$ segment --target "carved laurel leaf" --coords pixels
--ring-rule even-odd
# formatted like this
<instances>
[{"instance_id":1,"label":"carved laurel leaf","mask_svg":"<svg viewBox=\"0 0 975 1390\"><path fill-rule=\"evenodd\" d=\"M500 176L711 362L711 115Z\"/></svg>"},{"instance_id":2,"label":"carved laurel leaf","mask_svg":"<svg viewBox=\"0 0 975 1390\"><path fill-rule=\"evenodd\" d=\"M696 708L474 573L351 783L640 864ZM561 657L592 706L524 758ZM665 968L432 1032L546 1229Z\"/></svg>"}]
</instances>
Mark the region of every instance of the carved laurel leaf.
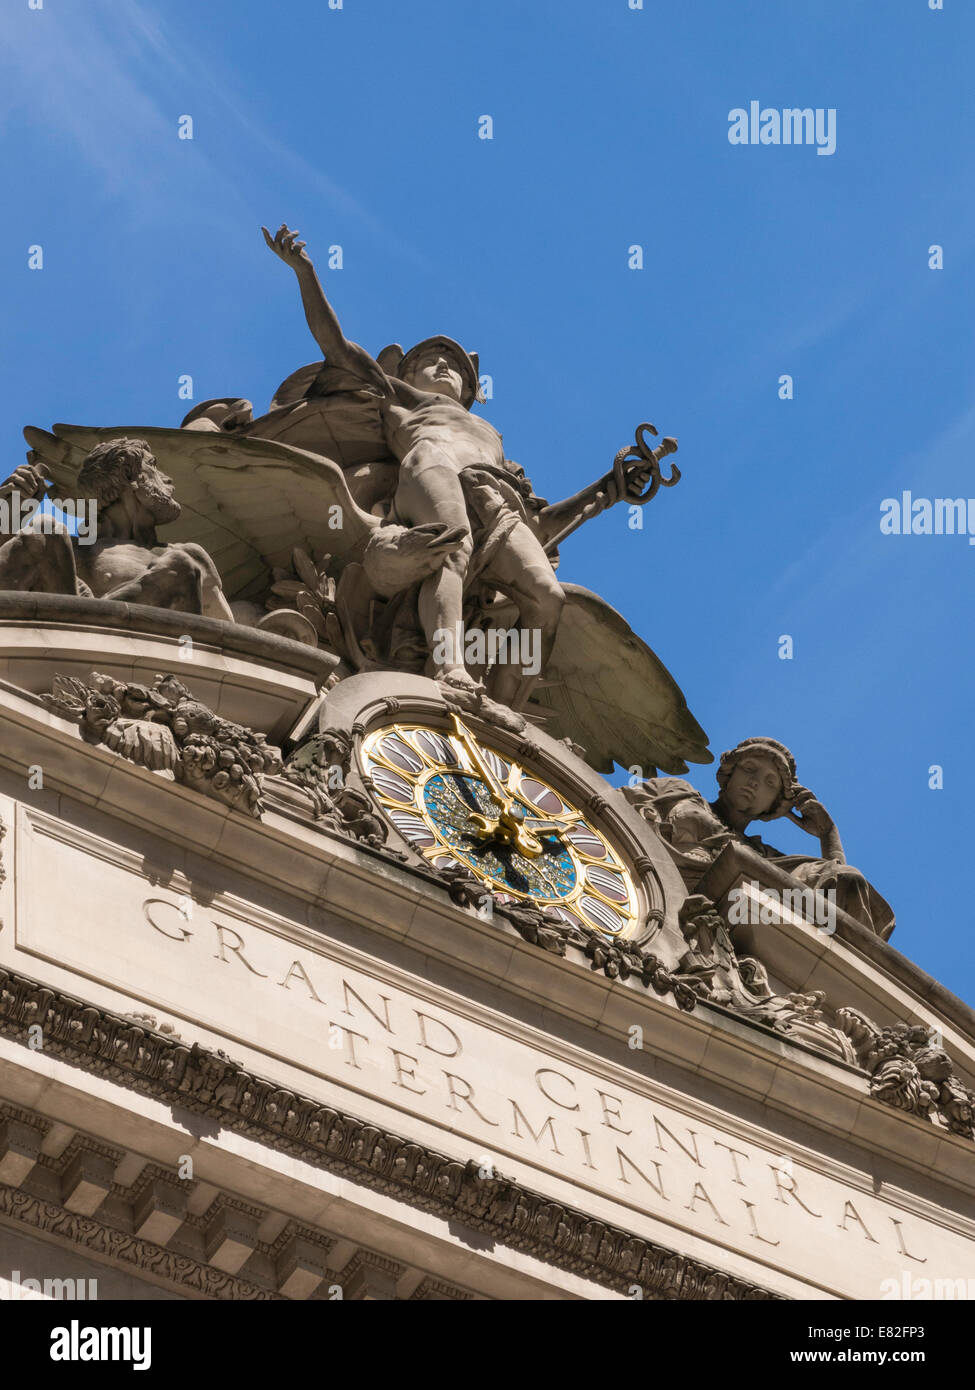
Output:
<instances>
[{"instance_id":1,"label":"carved laurel leaf","mask_svg":"<svg viewBox=\"0 0 975 1390\"><path fill-rule=\"evenodd\" d=\"M79 678L57 675L53 679L51 693L42 695L42 701L53 712L70 719L80 721L84 714L89 693L89 687Z\"/></svg>"},{"instance_id":2,"label":"carved laurel leaf","mask_svg":"<svg viewBox=\"0 0 975 1390\"><path fill-rule=\"evenodd\" d=\"M349 652L337 615L333 612L326 615L326 633L328 641L332 650L346 661L352 661Z\"/></svg>"},{"instance_id":3,"label":"carved laurel leaf","mask_svg":"<svg viewBox=\"0 0 975 1390\"><path fill-rule=\"evenodd\" d=\"M319 606L307 600L298 600L298 611L311 622L320 637L327 638L328 634L324 615Z\"/></svg>"},{"instance_id":4,"label":"carved laurel leaf","mask_svg":"<svg viewBox=\"0 0 975 1390\"><path fill-rule=\"evenodd\" d=\"M301 579L305 587L313 592L317 589L319 581L319 573L311 558L303 548L296 547L293 552L293 562L295 571Z\"/></svg>"}]
</instances>

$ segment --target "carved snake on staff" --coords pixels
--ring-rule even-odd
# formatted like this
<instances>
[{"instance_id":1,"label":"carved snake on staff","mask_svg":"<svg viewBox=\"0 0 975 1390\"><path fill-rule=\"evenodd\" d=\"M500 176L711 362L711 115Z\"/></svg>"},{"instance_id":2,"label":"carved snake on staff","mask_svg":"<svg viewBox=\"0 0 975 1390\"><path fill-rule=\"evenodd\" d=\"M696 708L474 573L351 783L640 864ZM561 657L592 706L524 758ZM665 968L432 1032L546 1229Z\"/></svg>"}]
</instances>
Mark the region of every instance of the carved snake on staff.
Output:
<instances>
[{"instance_id":1,"label":"carved snake on staff","mask_svg":"<svg viewBox=\"0 0 975 1390\"><path fill-rule=\"evenodd\" d=\"M672 487L681 479L681 473L676 464L672 464L670 475L664 478L660 470L660 461L678 450L677 440L666 436L657 447L651 447L645 433L658 436L658 430L650 422L643 422L636 429L634 443L621 448L615 456L612 470L605 478L595 499L586 506L579 515L545 545L546 552L551 555L568 535L597 513L613 505L620 500L625 500L632 505L644 505L654 497L661 486ZM649 466L649 481L643 492L627 478L627 466L642 462Z\"/></svg>"},{"instance_id":2,"label":"carved snake on staff","mask_svg":"<svg viewBox=\"0 0 975 1390\"><path fill-rule=\"evenodd\" d=\"M674 486L680 479L681 473L676 464L672 464L670 476L664 479L660 471L660 463L663 458L676 452L678 447L677 440L666 436L657 447L652 448L644 435L646 431L657 437L659 433L653 424L645 421L636 428L634 443L620 449L614 457L612 477L619 498L624 498L632 504L643 505L654 497L661 486L668 487ZM650 479L647 489L633 491L626 477L626 465L642 461L650 465Z\"/></svg>"}]
</instances>

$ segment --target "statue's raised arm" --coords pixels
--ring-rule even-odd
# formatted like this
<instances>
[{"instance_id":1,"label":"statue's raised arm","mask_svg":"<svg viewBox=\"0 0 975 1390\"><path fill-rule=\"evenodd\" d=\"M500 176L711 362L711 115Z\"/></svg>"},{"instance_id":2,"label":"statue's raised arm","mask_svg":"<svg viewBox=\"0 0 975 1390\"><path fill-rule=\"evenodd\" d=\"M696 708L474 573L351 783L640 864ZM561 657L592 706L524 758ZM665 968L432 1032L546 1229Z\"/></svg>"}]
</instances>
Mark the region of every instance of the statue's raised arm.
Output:
<instances>
[{"instance_id":1,"label":"statue's raised arm","mask_svg":"<svg viewBox=\"0 0 975 1390\"><path fill-rule=\"evenodd\" d=\"M382 394L389 394L389 380L376 361L361 347L345 337L337 317L324 292L304 242L298 240L299 234L283 224L273 238L267 228L262 226L265 242L278 258L292 269L297 277L307 323L326 360L331 364L353 372Z\"/></svg>"}]
</instances>

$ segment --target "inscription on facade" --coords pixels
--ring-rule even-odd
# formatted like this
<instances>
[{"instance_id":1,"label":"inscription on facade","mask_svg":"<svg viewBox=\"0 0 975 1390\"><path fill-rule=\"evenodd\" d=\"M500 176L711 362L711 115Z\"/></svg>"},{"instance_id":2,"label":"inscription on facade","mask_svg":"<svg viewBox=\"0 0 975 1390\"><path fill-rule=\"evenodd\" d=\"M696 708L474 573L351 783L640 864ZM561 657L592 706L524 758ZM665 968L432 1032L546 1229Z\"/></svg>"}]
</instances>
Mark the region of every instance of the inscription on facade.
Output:
<instances>
[{"instance_id":1,"label":"inscription on facade","mask_svg":"<svg viewBox=\"0 0 975 1390\"><path fill-rule=\"evenodd\" d=\"M423 1099L422 1113L472 1136L486 1162L514 1153L543 1163L549 1170L570 1172L667 1221L739 1243L743 1239L766 1254L798 1242L840 1241L919 1266L929 1261L923 1230L913 1217L857 1190L810 1172L788 1155L772 1153L591 1075L570 1064L557 1064L535 1050L530 1067L500 1065L505 1039L451 1013L449 1023L438 1009L308 952L299 952L211 913L199 914L191 927L173 902L156 897L144 903L144 915L152 930L183 947L199 936L198 949L237 982L259 982L267 992L281 991L318 1011L321 1067L340 1079L342 1072L380 1074L387 1089Z\"/></svg>"},{"instance_id":2,"label":"inscription on facade","mask_svg":"<svg viewBox=\"0 0 975 1390\"><path fill-rule=\"evenodd\" d=\"M98 988L111 1008L145 1004L192 1040L194 1022L202 1040L238 1056L247 1047L256 1070L368 1120L434 1144L450 1155L511 1173L539 1191L550 1191L646 1236L726 1264L735 1258L802 1279L825 1296L881 1297L882 1283L906 1267L947 1278L967 1277L971 1235L920 1198L876 1183L873 1173L844 1166L710 1105L650 1081L621 1045L619 1064L599 1059L379 960L359 955L314 927L229 896L206 902L147 882L141 861L123 851L62 838L54 824L31 817L23 838L14 931L0 931L0 958L6 966L44 977L82 996ZM29 885L47 884L43 902Z\"/></svg>"}]
</instances>

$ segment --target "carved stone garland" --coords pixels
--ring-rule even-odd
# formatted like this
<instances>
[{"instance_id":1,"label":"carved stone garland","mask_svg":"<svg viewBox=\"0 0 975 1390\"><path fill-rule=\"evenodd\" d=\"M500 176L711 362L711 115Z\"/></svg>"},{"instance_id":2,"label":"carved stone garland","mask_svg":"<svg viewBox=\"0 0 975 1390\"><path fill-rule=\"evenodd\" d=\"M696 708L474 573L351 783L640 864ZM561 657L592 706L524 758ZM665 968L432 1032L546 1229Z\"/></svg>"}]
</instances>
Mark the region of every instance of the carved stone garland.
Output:
<instances>
[{"instance_id":1,"label":"carved stone garland","mask_svg":"<svg viewBox=\"0 0 975 1390\"><path fill-rule=\"evenodd\" d=\"M157 675L151 687L92 672L87 681L59 675L54 678L52 693L41 697L51 711L78 724L85 741L104 745L126 759L151 770L166 773L187 786L257 819L262 813L263 776L281 771L281 751L266 742L265 736L216 715L171 674Z\"/></svg>"}]
</instances>

